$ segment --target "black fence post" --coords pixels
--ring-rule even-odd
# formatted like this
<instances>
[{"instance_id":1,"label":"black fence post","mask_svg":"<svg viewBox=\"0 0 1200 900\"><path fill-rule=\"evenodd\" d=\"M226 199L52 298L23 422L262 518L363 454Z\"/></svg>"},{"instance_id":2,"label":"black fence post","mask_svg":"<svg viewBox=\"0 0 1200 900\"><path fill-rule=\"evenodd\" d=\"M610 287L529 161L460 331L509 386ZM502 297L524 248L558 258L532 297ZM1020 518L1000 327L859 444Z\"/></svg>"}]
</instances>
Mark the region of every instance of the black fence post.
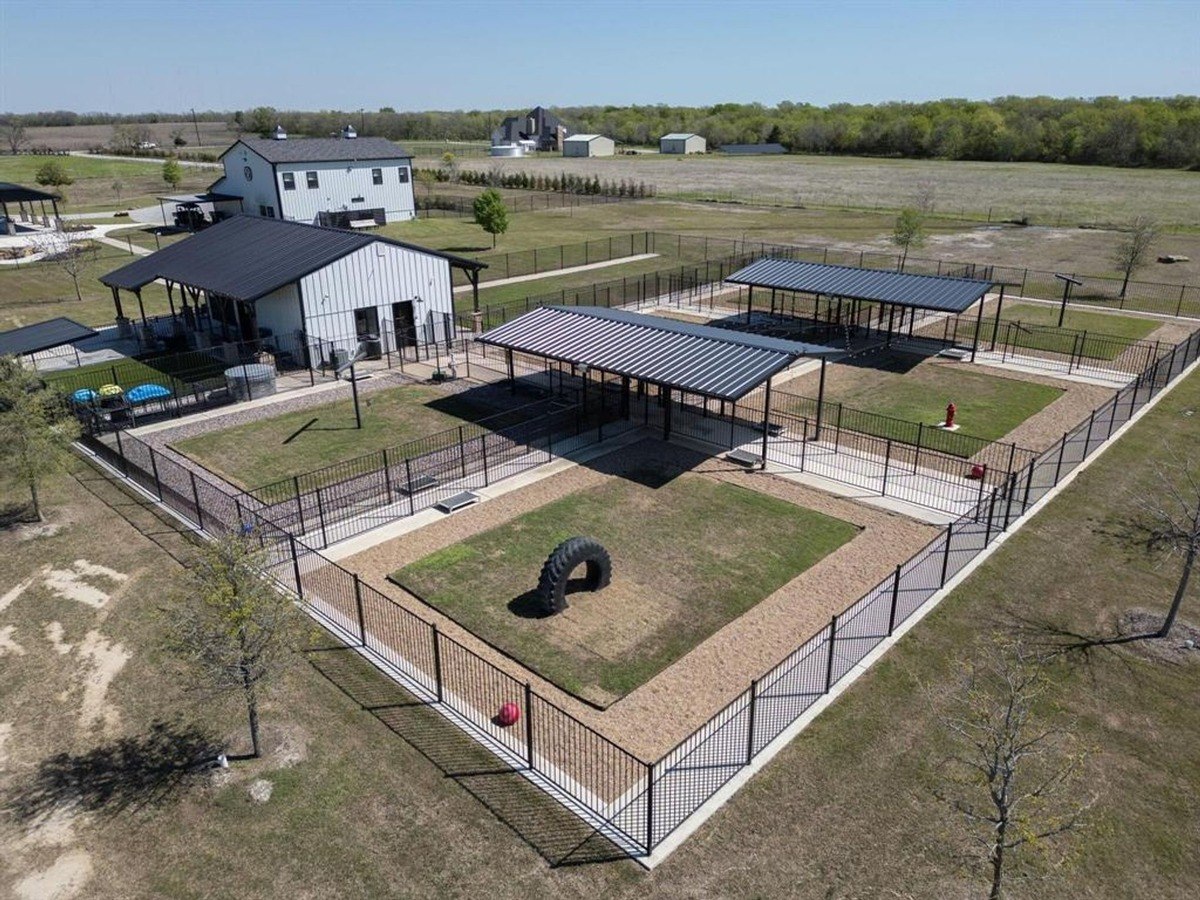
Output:
<instances>
[{"instance_id":1,"label":"black fence post","mask_svg":"<svg viewBox=\"0 0 1200 900\"><path fill-rule=\"evenodd\" d=\"M886 492L892 447L892 441L888 437L885 441L885 458L884 465L883 480L881 492L881 496L886 496Z\"/></svg>"},{"instance_id":2,"label":"black fence post","mask_svg":"<svg viewBox=\"0 0 1200 900\"><path fill-rule=\"evenodd\" d=\"M157 495L160 502L164 501L161 481L159 477L154 451L153 447L148 447L149 451L149 456Z\"/></svg>"},{"instance_id":3,"label":"black fence post","mask_svg":"<svg viewBox=\"0 0 1200 900\"><path fill-rule=\"evenodd\" d=\"M359 628L360 643L364 648L367 644L366 639L365 621L361 588L361 580L357 573L353 573L353 579L355 598L356 610Z\"/></svg>"},{"instance_id":4,"label":"black fence post","mask_svg":"<svg viewBox=\"0 0 1200 900\"><path fill-rule=\"evenodd\" d=\"M129 475L128 462L124 453L121 438L121 432L119 428L114 431L116 439L118 456L121 462L121 469L124 477L128 479Z\"/></svg>"},{"instance_id":5,"label":"black fence post","mask_svg":"<svg viewBox=\"0 0 1200 900\"><path fill-rule=\"evenodd\" d=\"M439 631L436 625L432 625L433 652L434 670L436 693L436 700L440 703L443 699L443 687L442 668L440 648L440 638Z\"/></svg>"},{"instance_id":6,"label":"black fence post","mask_svg":"<svg viewBox=\"0 0 1200 900\"><path fill-rule=\"evenodd\" d=\"M412 476L411 467L411 462L410 458L406 456L405 461L406 483L406 488L408 495L410 510L410 515L415 515L415 489Z\"/></svg>"},{"instance_id":7,"label":"black fence post","mask_svg":"<svg viewBox=\"0 0 1200 900\"><path fill-rule=\"evenodd\" d=\"M1055 472L1054 485L1058 485L1060 478L1063 461L1065 454L1065 448L1069 434L1065 431L1060 444L1059 454L1057 459Z\"/></svg>"},{"instance_id":8,"label":"black fence post","mask_svg":"<svg viewBox=\"0 0 1200 900\"><path fill-rule=\"evenodd\" d=\"M746 763L748 766L752 761L754 756L755 740L755 721L756 701L758 685L758 679L753 679L750 686L750 695Z\"/></svg>"},{"instance_id":9,"label":"black fence post","mask_svg":"<svg viewBox=\"0 0 1200 900\"><path fill-rule=\"evenodd\" d=\"M384 478L387 498L387 502L390 504L393 498L393 491L390 472L390 467L387 448L384 448L382 452Z\"/></svg>"},{"instance_id":10,"label":"black fence post","mask_svg":"<svg viewBox=\"0 0 1200 900\"><path fill-rule=\"evenodd\" d=\"M895 569L887 633L889 637L893 635L894 631L897 610L901 576L902 565L897 565Z\"/></svg>"},{"instance_id":11,"label":"black fence post","mask_svg":"<svg viewBox=\"0 0 1200 900\"><path fill-rule=\"evenodd\" d=\"M828 655L827 656L827 674L825 688L825 693L829 692L832 685L832 674L837 627L837 616L836 614L831 617Z\"/></svg>"},{"instance_id":12,"label":"black fence post","mask_svg":"<svg viewBox=\"0 0 1200 900\"><path fill-rule=\"evenodd\" d=\"M317 506L319 524L321 532L323 548L329 545L326 528L326 523L322 500L321 487L315 488L315 495Z\"/></svg>"},{"instance_id":13,"label":"black fence post","mask_svg":"<svg viewBox=\"0 0 1200 900\"><path fill-rule=\"evenodd\" d=\"M467 475L467 465L465 452L464 433L464 427L460 425L459 430L460 467L461 473L461 477L465 479Z\"/></svg>"},{"instance_id":14,"label":"black fence post","mask_svg":"<svg viewBox=\"0 0 1200 900\"><path fill-rule=\"evenodd\" d=\"M530 770L535 770L534 757L534 733L532 711L532 699L533 693L530 683L526 682L524 687L525 695L525 726L527 750L526 760Z\"/></svg>"},{"instance_id":15,"label":"black fence post","mask_svg":"<svg viewBox=\"0 0 1200 900\"><path fill-rule=\"evenodd\" d=\"M198 491L197 481L194 471L188 469L189 473L196 512L197 527L203 530L204 526L202 509Z\"/></svg>"},{"instance_id":16,"label":"black fence post","mask_svg":"<svg viewBox=\"0 0 1200 900\"><path fill-rule=\"evenodd\" d=\"M646 852L651 852L654 846L653 835L654 806L653 802L654 796L654 763L646 763L647 780L646 833Z\"/></svg>"},{"instance_id":17,"label":"black fence post","mask_svg":"<svg viewBox=\"0 0 1200 900\"><path fill-rule=\"evenodd\" d=\"M1090 446L1095 418L1095 409L1093 409L1089 418L1085 441L1084 454L1085 459L1090 454Z\"/></svg>"},{"instance_id":18,"label":"black fence post","mask_svg":"<svg viewBox=\"0 0 1200 900\"><path fill-rule=\"evenodd\" d=\"M298 523L302 534L306 532L303 508L303 501L298 480L298 476L293 476L293 486L297 504L298 516Z\"/></svg>"},{"instance_id":19,"label":"black fence post","mask_svg":"<svg viewBox=\"0 0 1200 900\"><path fill-rule=\"evenodd\" d=\"M950 555L953 533L953 522L947 525L946 538L946 547L943 559L940 578L940 587L944 587L947 581Z\"/></svg>"},{"instance_id":20,"label":"black fence post","mask_svg":"<svg viewBox=\"0 0 1200 900\"><path fill-rule=\"evenodd\" d=\"M298 557L294 535L288 534L289 548L293 563L293 567L297 593L299 599L303 602L304 596Z\"/></svg>"}]
</instances>

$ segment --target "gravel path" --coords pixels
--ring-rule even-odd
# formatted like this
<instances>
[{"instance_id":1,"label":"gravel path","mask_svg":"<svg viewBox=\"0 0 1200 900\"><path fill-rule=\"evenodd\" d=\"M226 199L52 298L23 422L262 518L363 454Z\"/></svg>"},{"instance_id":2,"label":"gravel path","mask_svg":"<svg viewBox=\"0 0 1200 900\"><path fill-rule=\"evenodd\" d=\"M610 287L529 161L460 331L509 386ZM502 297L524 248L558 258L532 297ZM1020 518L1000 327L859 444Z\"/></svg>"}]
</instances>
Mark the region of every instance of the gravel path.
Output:
<instances>
[{"instance_id":1,"label":"gravel path","mask_svg":"<svg viewBox=\"0 0 1200 900\"><path fill-rule=\"evenodd\" d=\"M521 680L530 679L536 689L593 727L647 759L659 755L695 729L757 677L818 631L829 619L888 575L895 567L934 537L937 529L888 512L854 503L768 474L753 472L653 438L475 507L341 561L367 582ZM857 537L778 590L655 677L602 712L576 700L480 642L453 621L426 606L385 578L397 568L561 497L600 483L647 459L660 460L668 454L693 472L767 493L858 525L863 531Z\"/></svg>"}]
</instances>

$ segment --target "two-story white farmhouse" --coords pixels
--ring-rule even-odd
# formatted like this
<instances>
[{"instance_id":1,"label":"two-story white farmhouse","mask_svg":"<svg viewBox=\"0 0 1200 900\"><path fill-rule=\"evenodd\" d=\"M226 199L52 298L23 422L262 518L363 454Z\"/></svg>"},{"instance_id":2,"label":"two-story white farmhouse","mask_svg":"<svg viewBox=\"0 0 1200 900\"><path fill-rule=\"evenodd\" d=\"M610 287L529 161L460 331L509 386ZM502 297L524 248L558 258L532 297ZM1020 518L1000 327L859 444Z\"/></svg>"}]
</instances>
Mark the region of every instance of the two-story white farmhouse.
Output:
<instances>
[{"instance_id":1,"label":"two-story white farmhouse","mask_svg":"<svg viewBox=\"0 0 1200 900\"><path fill-rule=\"evenodd\" d=\"M400 146L384 138L358 138L352 128L347 127L340 138L291 138L279 127L272 138L241 138L221 155L226 174L210 187L210 192L240 197L243 214L345 228L409 220L415 217L411 156Z\"/></svg>"}]
</instances>

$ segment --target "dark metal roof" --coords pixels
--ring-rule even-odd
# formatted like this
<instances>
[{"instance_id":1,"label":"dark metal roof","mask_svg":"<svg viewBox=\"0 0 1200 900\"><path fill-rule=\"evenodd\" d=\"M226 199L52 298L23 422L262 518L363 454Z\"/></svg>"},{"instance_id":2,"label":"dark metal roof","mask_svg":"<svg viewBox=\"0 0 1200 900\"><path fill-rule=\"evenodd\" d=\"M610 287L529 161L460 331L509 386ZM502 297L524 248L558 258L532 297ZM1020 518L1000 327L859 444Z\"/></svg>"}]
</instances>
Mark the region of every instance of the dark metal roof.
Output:
<instances>
[{"instance_id":1,"label":"dark metal roof","mask_svg":"<svg viewBox=\"0 0 1200 900\"><path fill-rule=\"evenodd\" d=\"M208 191L203 193L180 195L169 195L156 197L161 201L169 201L177 203L184 203L189 202L200 203L209 202L240 201L244 197L237 195Z\"/></svg>"},{"instance_id":2,"label":"dark metal roof","mask_svg":"<svg viewBox=\"0 0 1200 900\"><path fill-rule=\"evenodd\" d=\"M691 324L633 312L597 307L546 306L530 311L476 338L486 344L601 370L720 399L737 400L801 357L841 353L834 348L742 333L722 328Z\"/></svg>"},{"instance_id":3,"label":"dark metal roof","mask_svg":"<svg viewBox=\"0 0 1200 900\"><path fill-rule=\"evenodd\" d=\"M6 331L0 333L0 356L33 354L37 352L66 344L70 344L97 335L96 331L69 318L58 317L46 321Z\"/></svg>"},{"instance_id":4,"label":"dark metal roof","mask_svg":"<svg viewBox=\"0 0 1200 900\"><path fill-rule=\"evenodd\" d=\"M59 195L7 182L0 182L0 201L13 203L18 202L49 200L59 200Z\"/></svg>"},{"instance_id":5,"label":"dark metal roof","mask_svg":"<svg viewBox=\"0 0 1200 900\"><path fill-rule=\"evenodd\" d=\"M951 312L962 312L970 307L991 289L993 283L982 280L902 273L880 270L764 257L728 276L725 280L730 283L893 304L903 306Z\"/></svg>"},{"instance_id":6,"label":"dark metal roof","mask_svg":"<svg viewBox=\"0 0 1200 900\"><path fill-rule=\"evenodd\" d=\"M352 139L338 138L304 138L280 140L256 138L241 138L240 142L268 161L274 163L291 163L395 159L400 158L411 159L412 155L400 145L381 137L361 137ZM237 147L236 143L224 153L228 153Z\"/></svg>"},{"instance_id":7,"label":"dark metal roof","mask_svg":"<svg viewBox=\"0 0 1200 900\"><path fill-rule=\"evenodd\" d=\"M357 250L377 242L387 243L446 259L460 268L485 268L485 264L411 244L370 235L275 219L245 216L235 216L102 276L99 280L107 286L133 290L160 278L241 300L252 301L295 281Z\"/></svg>"}]
</instances>

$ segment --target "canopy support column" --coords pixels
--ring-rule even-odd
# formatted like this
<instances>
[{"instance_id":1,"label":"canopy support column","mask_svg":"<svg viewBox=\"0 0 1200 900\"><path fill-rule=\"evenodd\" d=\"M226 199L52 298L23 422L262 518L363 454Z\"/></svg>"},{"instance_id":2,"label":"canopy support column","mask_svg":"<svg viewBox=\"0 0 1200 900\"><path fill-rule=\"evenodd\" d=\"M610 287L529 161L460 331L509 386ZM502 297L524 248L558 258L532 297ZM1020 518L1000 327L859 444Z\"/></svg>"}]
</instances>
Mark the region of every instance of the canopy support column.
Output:
<instances>
[{"instance_id":1,"label":"canopy support column","mask_svg":"<svg viewBox=\"0 0 1200 900\"><path fill-rule=\"evenodd\" d=\"M971 362L974 363L976 359L976 355L980 339L980 333L982 328L983 314L985 302L985 296L981 296L978 302L979 308L971 354Z\"/></svg>"},{"instance_id":2,"label":"canopy support column","mask_svg":"<svg viewBox=\"0 0 1200 900\"><path fill-rule=\"evenodd\" d=\"M994 351L996 343L999 325L1000 324L1005 291L1005 286L1003 283L1000 290L995 318L993 325L989 351Z\"/></svg>"},{"instance_id":3,"label":"canopy support column","mask_svg":"<svg viewBox=\"0 0 1200 900\"><path fill-rule=\"evenodd\" d=\"M115 309L117 319L123 319L124 317L123 310L120 298L119 289L114 286L111 288Z\"/></svg>"},{"instance_id":4,"label":"canopy support column","mask_svg":"<svg viewBox=\"0 0 1200 900\"><path fill-rule=\"evenodd\" d=\"M509 385L511 394L516 394L516 387L513 352L512 349L506 349L506 361Z\"/></svg>"},{"instance_id":5,"label":"canopy support column","mask_svg":"<svg viewBox=\"0 0 1200 900\"><path fill-rule=\"evenodd\" d=\"M663 439L666 440L670 437L672 421L672 405L671 388L660 385L660 397L663 407Z\"/></svg>"},{"instance_id":6,"label":"canopy support column","mask_svg":"<svg viewBox=\"0 0 1200 900\"><path fill-rule=\"evenodd\" d=\"M746 318L746 324L749 325L751 321L751 315L753 300L753 286L749 286L748 288Z\"/></svg>"},{"instance_id":7,"label":"canopy support column","mask_svg":"<svg viewBox=\"0 0 1200 900\"><path fill-rule=\"evenodd\" d=\"M144 309L140 288L136 288L134 291L138 304L140 316L144 327L148 326Z\"/></svg>"},{"instance_id":8,"label":"canopy support column","mask_svg":"<svg viewBox=\"0 0 1200 900\"><path fill-rule=\"evenodd\" d=\"M826 366L827 360L823 355L821 359L816 418L814 440L820 440L823 420L823 410L826 380Z\"/></svg>"},{"instance_id":9,"label":"canopy support column","mask_svg":"<svg viewBox=\"0 0 1200 900\"><path fill-rule=\"evenodd\" d=\"M768 379L766 383L764 405L764 414L762 430L761 449L761 468L765 470L767 462L767 454L770 422L771 400L771 379Z\"/></svg>"}]
</instances>

